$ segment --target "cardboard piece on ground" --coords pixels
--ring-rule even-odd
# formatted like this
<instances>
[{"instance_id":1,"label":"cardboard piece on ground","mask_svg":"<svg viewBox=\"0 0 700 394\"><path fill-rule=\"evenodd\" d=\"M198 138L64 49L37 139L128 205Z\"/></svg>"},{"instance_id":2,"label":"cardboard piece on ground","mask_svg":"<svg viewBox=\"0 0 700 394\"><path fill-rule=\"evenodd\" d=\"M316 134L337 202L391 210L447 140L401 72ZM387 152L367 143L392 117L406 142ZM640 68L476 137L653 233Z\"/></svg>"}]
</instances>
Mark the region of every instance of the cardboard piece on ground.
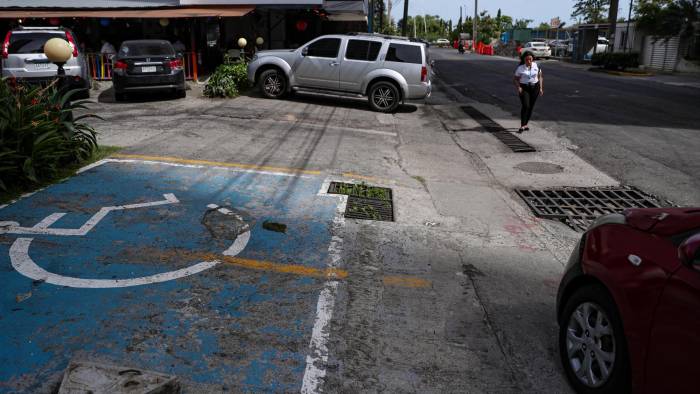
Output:
<instances>
[{"instance_id":1,"label":"cardboard piece on ground","mask_svg":"<svg viewBox=\"0 0 700 394\"><path fill-rule=\"evenodd\" d=\"M58 394L82 394L86 393L101 394L113 393L146 394L175 394L180 393L180 385L176 376L135 368L83 361L71 361L64 375Z\"/></svg>"}]
</instances>

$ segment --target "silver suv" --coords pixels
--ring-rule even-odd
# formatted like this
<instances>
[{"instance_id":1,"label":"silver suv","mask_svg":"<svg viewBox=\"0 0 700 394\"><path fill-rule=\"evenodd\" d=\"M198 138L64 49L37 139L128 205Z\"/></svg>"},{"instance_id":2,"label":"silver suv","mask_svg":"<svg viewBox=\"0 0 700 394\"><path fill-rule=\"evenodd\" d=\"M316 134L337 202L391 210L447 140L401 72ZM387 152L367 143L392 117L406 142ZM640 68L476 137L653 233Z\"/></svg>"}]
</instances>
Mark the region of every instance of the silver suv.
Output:
<instances>
[{"instance_id":1,"label":"silver suv","mask_svg":"<svg viewBox=\"0 0 700 394\"><path fill-rule=\"evenodd\" d=\"M14 77L21 81L32 83L47 82L55 78L57 71L57 66L48 60L43 51L44 44L51 38L61 38L69 42L73 49L72 57L64 66L67 84L71 88L84 88L89 89L90 83L86 59L79 46L75 36L69 29L57 27L20 27L7 32L2 47L2 61L1 65L3 77ZM84 96L89 95L89 90L80 93Z\"/></svg>"},{"instance_id":2,"label":"silver suv","mask_svg":"<svg viewBox=\"0 0 700 394\"><path fill-rule=\"evenodd\" d=\"M297 92L350 97L367 97L371 108L381 112L393 112L405 99L422 99L431 94L430 67L428 48L424 43L414 42L402 37L358 33L345 35L326 35L315 39L295 50L269 50L257 52L248 66L248 79L254 84L258 83L263 95L269 98L280 98L290 92Z\"/></svg>"}]
</instances>

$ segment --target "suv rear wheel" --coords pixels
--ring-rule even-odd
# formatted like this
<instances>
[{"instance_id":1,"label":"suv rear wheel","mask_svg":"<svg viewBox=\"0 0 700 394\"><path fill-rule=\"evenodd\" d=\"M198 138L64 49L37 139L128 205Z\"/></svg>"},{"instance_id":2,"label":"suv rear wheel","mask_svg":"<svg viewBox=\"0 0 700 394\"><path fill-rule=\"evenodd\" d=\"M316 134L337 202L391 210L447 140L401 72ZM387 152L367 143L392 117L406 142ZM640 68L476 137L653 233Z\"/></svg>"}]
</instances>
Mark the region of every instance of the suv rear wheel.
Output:
<instances>
[{"instance_id":1,"label":"suv rear wheel","mask_svg":"<svg viewBox=\"0 0 700 394\"><path fill-rule=\"evenodd\" d=\"M287 83L285 75L279 71L274 69L263 71L259 77L261 93L268 98L278 99L283 97L287 89Z\"/></svg>"},{"instance_id":2,"label":"suv rear wheel","mask_svg":"<svg viewBox=\"0 0 700 394\"><path fill-rule=\"evenodd\" d=\"M373 84L369 90L369 97L368 97L370 106L376 111L383 112L393 112L399 106L399 91L395 84L385 81L381 81Z\"/></svg>"}]
</instances>

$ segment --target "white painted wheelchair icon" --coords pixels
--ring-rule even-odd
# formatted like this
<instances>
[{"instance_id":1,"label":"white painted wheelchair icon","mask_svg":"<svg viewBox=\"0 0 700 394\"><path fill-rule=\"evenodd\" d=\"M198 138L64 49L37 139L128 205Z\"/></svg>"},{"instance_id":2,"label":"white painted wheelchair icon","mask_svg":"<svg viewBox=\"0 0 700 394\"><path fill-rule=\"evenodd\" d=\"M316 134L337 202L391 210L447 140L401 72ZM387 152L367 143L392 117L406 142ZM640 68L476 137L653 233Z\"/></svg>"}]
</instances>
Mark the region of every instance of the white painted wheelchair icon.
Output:
<instances>
[{"instance_id":1,"label":"white painted wheelchair icon","mask_svg":"<svg viewBox=\"0 0 700 394\"><path fill-rule=\"evenodd\" d=\"M204 261L182 269L141 277L122 279L89 279L65 276L46 271L35 263L29 255L29 247L34 238L17 238L10 248L10 258L13 268L23 275L31 279L62 286L81 288L114 288L136 286L168 281L185 277L204 271L221 263L219 260ZM0 234L41 235L74 236L84 236L112 211L126 210L180 203L174 194L164 194L164 200L118 206L103 207L78 229L51 228L50 226L63 217L66 213L53 213L32 227L22 227L16 222L0 222ZM245 248L250 238L250 231L246 224L243 232L236 238L234 242L223 254L229 256L235 256ZM210 203L207 208L218 210L221 214L238 216L242 220L237 214L225 208Z\"/></svg>"}]
</instances>

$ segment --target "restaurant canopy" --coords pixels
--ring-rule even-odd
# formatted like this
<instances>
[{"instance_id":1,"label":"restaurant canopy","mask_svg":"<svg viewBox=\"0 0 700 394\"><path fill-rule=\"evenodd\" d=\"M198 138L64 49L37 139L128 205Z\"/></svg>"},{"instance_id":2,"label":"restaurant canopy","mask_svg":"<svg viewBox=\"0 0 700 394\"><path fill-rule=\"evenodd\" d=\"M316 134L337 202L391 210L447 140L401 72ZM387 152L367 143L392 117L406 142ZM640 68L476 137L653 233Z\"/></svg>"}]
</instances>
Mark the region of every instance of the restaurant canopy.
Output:
<instances>
[{"instance_id":1,"label":"restaurant canopy","mask_svg":"<svg viewBox=\"0 0 700 394\"><path fill-rule=\"evenodd\" d=\"M26 8L0 8L0 18L68 18L76 17L99 18L181 18L204 17L236 17L246 15L256 7L248 5L228 5L226 6L215 6L148 8L124 8L120 9L110 8L86 8L74 9L60 8L48 9Z\"/></svg>"}]
</instances>

